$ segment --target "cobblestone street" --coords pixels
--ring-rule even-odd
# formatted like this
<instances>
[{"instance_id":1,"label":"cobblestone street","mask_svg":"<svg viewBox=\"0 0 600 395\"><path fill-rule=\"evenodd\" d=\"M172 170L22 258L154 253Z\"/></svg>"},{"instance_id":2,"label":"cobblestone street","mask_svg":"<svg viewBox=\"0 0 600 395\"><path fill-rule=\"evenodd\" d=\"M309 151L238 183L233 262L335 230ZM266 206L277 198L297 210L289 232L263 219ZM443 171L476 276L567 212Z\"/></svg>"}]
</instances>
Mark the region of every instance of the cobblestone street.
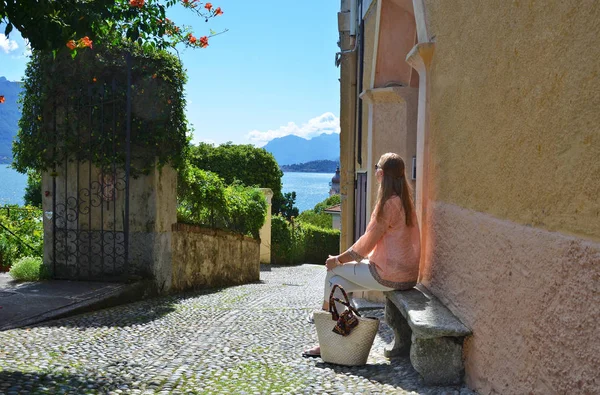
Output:
<instances>
[{"instance_id":1,"label":"cobblestone street","mask_svg":"<svg viewBox=\"0 0 600 395\"><path fill-rule=\"evenodd\" d=\"M0 393L9 395L36 393L61 394L113 393L136 394L273 394L279 393L392 394L416 393L423 394L473 394L469 389L453 387L425 387L407 358L390 361L383 356L383 349L392 339L391 331L383 321L366 366L353 368L325 364L319 359L302 359L301 351L317 342L315 327L306 321L307 314L319 306L325 272L323 266L303 265L295 267L274 267L272 271L261 271L261 282L223 289L157 298L26 328L0 332ZM383 311L377 310L372 313L383 319Z\"/></svg>"}]
</instances>

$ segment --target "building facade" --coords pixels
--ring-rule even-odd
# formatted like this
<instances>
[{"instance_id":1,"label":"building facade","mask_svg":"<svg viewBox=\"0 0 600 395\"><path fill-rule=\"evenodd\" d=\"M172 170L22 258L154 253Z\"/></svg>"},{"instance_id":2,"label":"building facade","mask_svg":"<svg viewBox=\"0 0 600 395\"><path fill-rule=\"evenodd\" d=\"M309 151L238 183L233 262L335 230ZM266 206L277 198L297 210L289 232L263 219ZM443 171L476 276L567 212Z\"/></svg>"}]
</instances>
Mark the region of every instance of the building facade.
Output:
<instances>
[{"instance_id":1,"label":"building facade","mask_svg":"<svg viewBox=\"0 0 600 395\"><path fill-rule=\"evenodd\" d=\"M343 0L339 14L341 87L341 140L342 250L349 247L360 235L372 209L376 188L373 168L380 155L391 150L404 156L413 183L422 238L421 281L475 333L465 341L466 384L481 393L594 393L599 391L600 335L596 328L600 315L600 93L598 86L600 71L600 5L594 1L548 2L491 0L486 2L417 0Z\"/></svg>"}]
</instances>

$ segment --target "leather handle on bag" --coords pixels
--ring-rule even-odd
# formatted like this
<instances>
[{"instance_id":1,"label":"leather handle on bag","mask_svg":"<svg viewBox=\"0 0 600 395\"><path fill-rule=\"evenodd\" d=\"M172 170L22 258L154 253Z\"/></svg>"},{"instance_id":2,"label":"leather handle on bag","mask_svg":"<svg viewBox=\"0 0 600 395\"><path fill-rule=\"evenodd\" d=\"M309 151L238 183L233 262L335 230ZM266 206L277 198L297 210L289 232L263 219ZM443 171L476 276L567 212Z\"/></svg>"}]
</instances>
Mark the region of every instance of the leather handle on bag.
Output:
<instances>
[{"instance_id":1,"label":"leather handle on bag","mask_svg":"<svg viewBox=\"0 0 600 395\"><path fill-rule=\"evenodd\" d=\"M352 312L358 316L360 316L360 314L350 303L349 299L345 290L339 284L334 284L330 293L329 304L329 311L332 315L332 320L338 321L339 317L339 314L336 307L335 302L338 302L349 308ZM335 298L334 295L336 288L339 288L345 300L345 301L340 300L339 298Z\"/></svg>"}]
</instances>

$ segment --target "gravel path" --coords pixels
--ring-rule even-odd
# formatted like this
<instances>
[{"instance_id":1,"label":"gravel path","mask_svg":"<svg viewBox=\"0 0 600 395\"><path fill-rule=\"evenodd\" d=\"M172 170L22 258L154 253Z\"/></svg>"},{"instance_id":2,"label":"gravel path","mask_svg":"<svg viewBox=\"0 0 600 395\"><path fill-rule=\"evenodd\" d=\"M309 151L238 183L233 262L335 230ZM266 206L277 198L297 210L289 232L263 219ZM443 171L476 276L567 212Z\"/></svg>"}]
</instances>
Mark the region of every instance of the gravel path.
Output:
<instances>
[{"instance_id":1,"label":"gravel path","mask_svg":"<svg viewBox=\"0 0 600 395\"><path fill-rule=\"evenodd\" d=\"M426 387L406 358L389 361L383 355L383 350L392 340L391 331L383 321L366 366L351 368L325 364L319 359L304 359L300 357L301 351L317 342L314 326L307 323L305 318L310 311L318 307L325 273L323 266L303 265L294 267L274 267L271 272L261 271L261 282L236 287L163 297L51 322L33 327L0 332L0 394L90 394L94 393L125 394L369 394L474 394L465 387ZM383 311L377 310L371 313L383 319Z\"/></svg>"}]
</instances>

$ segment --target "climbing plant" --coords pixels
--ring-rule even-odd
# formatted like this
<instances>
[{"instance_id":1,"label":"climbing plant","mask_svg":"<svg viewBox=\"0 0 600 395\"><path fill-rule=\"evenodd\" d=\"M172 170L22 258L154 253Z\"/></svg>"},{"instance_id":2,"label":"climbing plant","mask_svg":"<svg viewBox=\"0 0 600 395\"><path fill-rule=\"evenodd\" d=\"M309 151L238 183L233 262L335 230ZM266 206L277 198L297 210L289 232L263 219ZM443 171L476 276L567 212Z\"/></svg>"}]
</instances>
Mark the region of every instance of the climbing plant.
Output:
<instances>
[{"instance_id":1,"label":"climbing plant","mask_svg":"<svg viewBox=\"0 0 600 395\"><path fill-rule=\"evenodd\" d=\"M167 18L167 10L177 5L182 6L204 21L223 14L222 8L213 6L211 2L202 2L195 0L98 0L91 1L71 0L50 1L28 0L0 0L0 22L5 25L4 35L9 36L16 28L33 49L53 51L68 46L72 51L79 47L91 47L93 43L102 44L116 44L124 38L139 44L153 45L162 49L182 43L189 46L206 47L210 37L220 33L212 32L199 38L195 37L191 28L186 26L180 26Z\"/></svg>"},{"instance_id":2,"label":"climbing plant","mask_svg":"<svg viewBox=\"0 0 600 395\"><path fill-rule=\"evenodd\" d=\"M238 182L227 186L222 178L216 173L200 169L192 164L188 164L185 168L179 171L178 196L178 222L223 229L258 238L260 230L265 221L267 206L266 199L258 188L245 186Z\"/></svg>"},{"instance_id":3,"label":"climbing plant","mask_svg":"<svg viewBox=\"0 0 600 395\"><path fill-rule=\"evenodd\" d=\"M180 5L205 22L213 18L223 14L222 8L213 6L211 2L201 2L197 0L106 0L83 1L77 0L43 1L35 0L0 0L0 26L4 26L4 33L7 39L14 30L18 30L33 50L57 52L66 47L74 58L80 50L100 45L109 46L118 45L124 41L136 43L146 49L150 48L159 49L175 48L179 44L194 48L204 48L208 46L210 38L226 31L216 32L211 29L208 34L196 38L191 27L177 24L167 17L167 9ZM5 103L5 96L0 93L0 104Z\"/></svg>"},{"instance_id":4,"label":"climbing plant","mask_svg":"<svg viewBox=\"0 0 600 395\"><path fill-rule=\"evenodd\" d=\"M23 84L22 117L19 123L18 137L13 145L14 161L13 165L20 173L30 170L45 171L66 160L89 159L101 169L111 165L116 151L117 163L124 164L127 120L126 102L127 88L127 54L131 54L131 169L133 175L146 172L155 165L170 163L176 167L181 167L188 145L184 92L186 75L178 58L166 51L125 42L118 45L107 45L83 52L73 60L67 50L61 51L55 56L49 52L34 51L26 70L26 77ZM102 125L101 130L91 124L92 117ZM107 107L103 100L110 97L114 104Z\"/></svg>"}]
</instances>

